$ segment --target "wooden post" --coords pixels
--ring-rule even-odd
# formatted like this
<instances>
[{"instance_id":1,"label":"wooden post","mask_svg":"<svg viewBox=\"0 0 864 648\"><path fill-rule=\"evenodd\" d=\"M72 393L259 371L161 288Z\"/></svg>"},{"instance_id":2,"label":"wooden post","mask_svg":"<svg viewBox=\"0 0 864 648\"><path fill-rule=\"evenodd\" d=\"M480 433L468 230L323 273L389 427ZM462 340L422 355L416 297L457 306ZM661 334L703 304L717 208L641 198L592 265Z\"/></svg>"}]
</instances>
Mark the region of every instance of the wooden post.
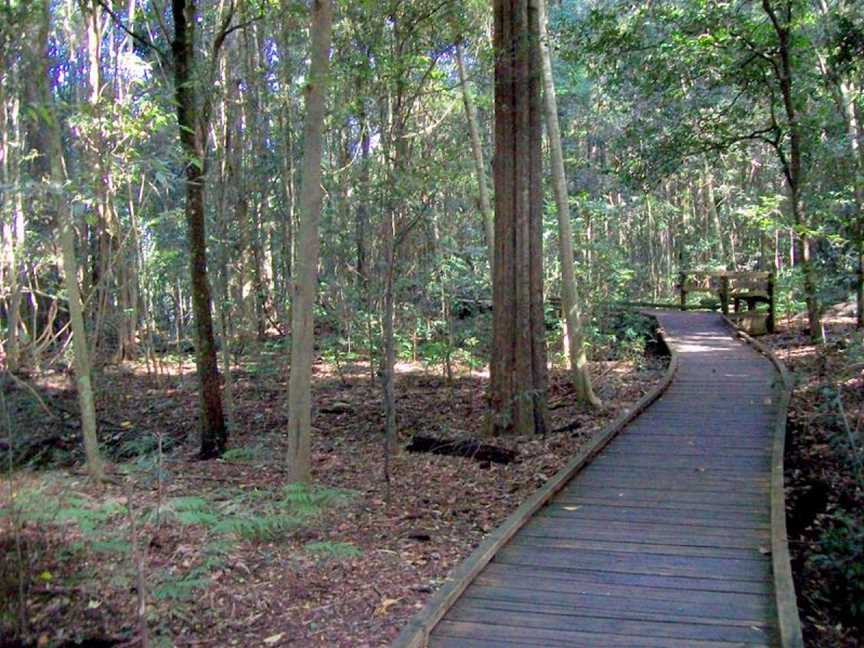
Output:
<instances>
[{"instance_id":1,"label":"wooden post","mask_svg":"<svg viewBox=\"0 0 864 648\"><path fill-rule=\"evenodd\" d=\"M721 287L720 288L720 295L721 308L724 315L729 315L729 298L730 290L729 292L730 281L728 276L725 275L720 278Z\"/></svg>"},{"instance_id":2,"label":"wooden post","mask_svg":"<svg viewBox=\"0 0 864 648\"><path fill-rule=\"evenodd\" d=\"M769 313L766 325L767 333L775 333L775 314L776 308L775 285L775 273L770 271L767 281L767 292L769 303Z\"/></svg>"},{"instance_id":3,"label":"wooden post","mask_svg":"<svg viewBox=\"0 0 864 648\"><path fill-rule=\"evenodd\" d=\"M687 273L683 271L679 273L680 305L680 311L686 311L686 307L687 293L686 287Z\"/></svg>"}]
</instances>

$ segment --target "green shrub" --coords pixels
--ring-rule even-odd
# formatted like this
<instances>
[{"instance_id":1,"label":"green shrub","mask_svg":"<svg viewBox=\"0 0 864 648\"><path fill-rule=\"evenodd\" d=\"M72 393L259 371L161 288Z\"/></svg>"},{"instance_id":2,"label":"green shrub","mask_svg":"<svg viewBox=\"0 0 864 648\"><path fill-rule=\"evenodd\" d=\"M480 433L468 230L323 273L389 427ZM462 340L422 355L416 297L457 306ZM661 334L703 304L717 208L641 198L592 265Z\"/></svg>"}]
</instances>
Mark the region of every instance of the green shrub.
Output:
<instances>
[{"instance_id":1,"label":"green shrub","mask_svg":"<svg viewBox=\"0 0 864 648\"><path fill-rule=\"evenodd\" d=\"M826 592L830 601L849 607L840 611L842 615L857 625L864 624L864 521L840 510L833 518L833 523L822 535L819 541L819 552L811 556L807 565L818 570L825 582Z\"/></svg>"}]
</instances>

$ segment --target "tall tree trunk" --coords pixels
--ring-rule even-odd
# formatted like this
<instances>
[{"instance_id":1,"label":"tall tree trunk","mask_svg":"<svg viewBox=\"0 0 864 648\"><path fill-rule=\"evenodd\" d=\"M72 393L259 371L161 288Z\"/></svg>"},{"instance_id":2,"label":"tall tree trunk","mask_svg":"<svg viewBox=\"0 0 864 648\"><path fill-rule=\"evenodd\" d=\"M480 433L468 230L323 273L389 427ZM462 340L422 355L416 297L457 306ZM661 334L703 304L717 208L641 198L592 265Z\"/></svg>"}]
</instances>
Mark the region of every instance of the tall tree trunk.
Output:
<instances>
[{"instance_id":1,"label":"tall tree trunk","mask_svg":"<svg viewBox=\"0 0 864 648\"><path fill-rule=\"evenodd\" d=\"M544 433L547 428L547 371L542 286L542 219L541 160L542 110L540 98L541 65L539 47L539 16L533 0L494 0L495 41L495 109L496 113L495 198L495 263L493 277L493 348L491 366L491 429L494 434L519 434Z\"/></svg>"},{"instance_id":2,"label":"tall tree trunk","mask_svg":"<svg viewBox=\"0 0 864 648\"><path fill-rule=\"evenodd\" d=\"M39 81L39 92L45 116L42 126L45 149L40 152L47 162L54 200L56 223L61 245L64 280L68 303L72 337L74 371L88 471L94 480L100 481L104 480L104 468L98 443L94 393L91 378L91 367L82 301L78 283L78 260L76 250L74 217L66 196L65 187L68 179L59 121L51 96L48 55L49 11L49 0L44 0L40 8L40 31L38 43L46 48Z\"/></svg>"},{"instance_id":3,"label":"tall tree trunk","mask_svg":"<svg viewBox=\"0 0 864 648\"><path fill-rule=\"evenodd\" d=\"M861 123L856 108L854 97L862 92L861 88L850 82L843 85L844 106L847 117L847 132L852 160L854 196L857 214L856 221L858 273L856 291L857 304L856 315L856 324L858 328L864 327L864 143L864 127Z\"/></svg>"},{"instance_id":4,"label":"tall tree trunk","mask_svg":"<svg viewBox=\"0 0 864 648\"><path fill-rule=\"evenodd\" d=\"M367 241L369 217L369 204L371 199L370 182L371 146L370 125L365 103L362 102L358 118L361 131L360 136L360 147L361 151L359 175L359 199L355 212L355 236L356 258L355 267L359 288L359 303L368 310L368 286L369 278Z\"/></svg>"},{"instance_id":5,"label":"tall tree trunk","mask_svg":"<svg viewBox=\"0 0 864 648\"><path fill-rule=\"evenodd\" d=\"M822 340L822 333L820 307L816 289L816 279L811 259L809 235L803 230L807 224L803 203L804 171L802 164L802 128L794 94L792 72L793 67L792 54L793 41L791 32L793 25L791 0L785 0L783 10L778 13L770 0L762 0L763 10L770 19L778 40L776 73L781 92L786 118L788 122L789 150L788 160L781 159L785 173L793 222L797 235L797 254L803 277L811 340L819 344Z\"/></svg>"},{"instance_id":6,"label":"tall tree trunk","mask_svg":"<svg viewBox=\"0 0 864 648\"><path fill-rule=\"evenodd\" d=\"M227 93L223 96L218 127L214 129L213 139L216 144L214 153L217 157L218 167L216 202L215 208L218 226L218 233L216 285L218 320L218 331L221 337L221 346L220 353L222 366L224 415L230 432L234 423L233 383L231 371L230 309L231 305L230 293L231 227L229 220L227 205L227 190L230 183L229 173L230 167L229 161L231 142L231 113L230 109L231 95ZM222 86L228 87L227 63L223 60L220 64L220 74Z\"/></svg>"},{"instance_id":7,"label":"tall tree trunk","mask_svg":"<svg viewBox=\"0 0 864 648\"><path fill-rule=\"evenodd\" d=\"M175 94L180 138L185 159L186 191L185 213L189 248L192 298L196 335L196 364L200 387L200 401L201 459L219 457L226 450L228 434L224 419L211 307L211 292L207 271L204 192L205 188L204 162L208 128L198 111L196 95L194 28L196 21L196 0L173 0L174 40L172 47L174 66Z\"/></svg>"},{"instance_id":8,"label":"tall tree trunk","mask_svg":"<svg viewBox=\"0 0 864 648\"><path fill-rule=\"evenodd\" d=\"M78 262L75 247L75 232L72 212L63 195L58 192L56 201L58 224L62 253L62 260L72 333L74 368L88 471L93 479L100 481L104 479L104 470L98 444L95 402L91 378L91 365L81 297L78 285ZM52 161L52 181L62 186L65 182L65 174L62 168L62 163ZM63 153L59 143L51 148Z\"/></svg>"},{"instance_id":9,"label":"tall tree trunk","mask_svg":"<svg viewBox=\"0 0 864 648\"><path fill-rule=\"evenodd\" d=\"M490 273L494 267L494 211L490 201L487 182L487 172L483 152L476 109L468 83L465 71L463 47L460 41L456 46L457 64L463 100L471 143L472 153L478 187L478 200L486 235Z\"/></svg>"},{"instance_id":10,"label":"tall tree trunk","mask_svg":"<svg viewBox=\"0 0 864 648\"><path fill-rule=\"evenodd\" d=\"M284 208L279 215L280 253L280 273L281 277L275 298L277 302L276 307L280 323L285 331L290 324L288 306L293 273L296 199L294 155L294 132L293 99L288 95L282 110L278 114L278 123L283 142L283 146L280 157L282 161L280 172L281 185L284 193ZM292 22L286 15L282 20L282 26L277 40L280 62L280 82L287 87L292 84L290 46L290 35L292 31Z\"/></svg>"},{"instance_id":11,"label":"tall tree trunk","mask_svg":"<svg viewBox=\"0 0 864 648\"><path fill-rule=\"evenodd\" d=\"M562 289L562 305L565 321L566 344L569 354L571 377L578 401L598 408L603 406L600 399L594 394L588 369L574 269L573 237L569 206L569 196L565 172L560 129L558 119L556 94L549 50L546 22L545 0L536 0L539 11L540 47L542 63L544 104L548 140L551 156L552 180L556 204L559 229L559 259L561 267Z\"/></svg>"},{"instance_id":12,"label":"tall tree trunk","mask_svg":"<svg viewBox=\"0 0 864 648\"><path fill-rule=\"evenodd\" d=\"M311 379L314 350L314 323L313 314L317 289L317 267L319 256L319 223L323 197L321 183L322 136L328 81L332 18L331 0L313 0L311 24L311 64L305 99L304 146L300 200L301 218L298 236L297 265L292 306L292 336L288 412L288 468L291 481L308 482L311 477Z\"/></svg>"},{"instance_id":13,"label":"tall tree trunk","mask_svg":"<svg viewBox=\"0 0 864 648\"><path fill-rule=\"evenodd\" d=\"M11 88L12 75L10 70L0 80L0 180L4 187L15 187L10 191L0 192L0 216L3 216L3 240L8 274L9 300L7 308L7 329L6 364L9 371L14 372L19 370L21 351L19 331L21 325L20 318L22 298L21 280L23 273L20 252L25 236L25 222L20 185L20 161L16 155L13 160L11 140L17 140L21 137L19 104L17 97L9 97L6 93L7 86ZM0 66L4 66L5 61L0 58Z\"/></svg>"},{"instance_id":14,"label":"tall tree trunk","mask_svg":"<svg viewBox=\"0 0 864 648\"><path fill-rule=\"evenodd\" d=\"M383 351L381 362L381 379L384 420L384 464L385 498L389 504L391 476L391 457L398 447L395 389L395 293L394 288L396 268L396 238L397 216L401 207L399 181L407 164L408 142L404 137L408 108L406 104L406 80L404 70L400 69L396 75L384 104L380 106L382 131L387 134L382 143L383 156L387 163L387 196L382 207L384 214L382 238L382 248L384 279L381 320ZM402 23L395 15L393 19L393 42L398 52L403 44Z\"/></svg>"},{"instance_id":15,"label":"tall tree trunk","mask_svg":"<svg viewBox=\"0 0 864 648\"><path fill-rule=\"evenodd\" d=\"M707 194L706 199L707 204L706 206L710 214L716 239L718 259L729 269L734 269L734 265L730 267L728 258L726 252L717 198L715 194L714 179L713 171L708 162L707 156L703 156L703 167L704 181Z\"/></svg>"},{"instance_id":16,"label":"tall tree trunk","mask_svg":"<svg viewBox=\"0 0 864 648\"><path fill-rule=\"evenodd\" d=\"M382 369L382 386L385 423L384 440L384 474L386 486L386 499L389 503L391 478L390 461L398 445L398 434L396 416L395 385L395 360L396 362L394 315L395 306L394 301L395 257L396 215L394 207L390 205L386 210L383 247L385 270L382 321L382 331L384 346Z\"/></svg>"}]
</instances>

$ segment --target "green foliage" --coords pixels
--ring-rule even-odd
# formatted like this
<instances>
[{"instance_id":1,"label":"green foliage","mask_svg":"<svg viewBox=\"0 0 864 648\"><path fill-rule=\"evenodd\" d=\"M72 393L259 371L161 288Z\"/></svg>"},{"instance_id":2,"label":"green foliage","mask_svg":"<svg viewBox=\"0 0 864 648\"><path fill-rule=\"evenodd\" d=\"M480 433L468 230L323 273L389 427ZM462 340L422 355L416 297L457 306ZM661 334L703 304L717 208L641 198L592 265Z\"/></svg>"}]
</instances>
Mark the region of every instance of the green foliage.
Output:
<instances>
[{"instance_id":1,"label":"green foliage","mask_svg":"<svg viewBox=\"0 0 864 648\"><path fill-rule=\"evenodd\" d=\"M174 576L170 574L165 574L161 577L160 582L152 591L153 596L158 599L185 602L193 600L197 592L208 587L210 583L210 579L207 576L199 575L196 570L191 574L184 574L180 576Z\"/></svg>"},{"instance_id":2,"label":"green foliage","mask_svg":"<svg viewBox=\"0 0 864 648\"><path fill-rule=\"evenodd\" d=\"M164 570L157 574L153 594L157 599L170 600L181 603L193 601L198 592L208 587L211 581L210 573L225 566L232 543L222 540L216 540L208 543L204 546L202 556L198 563L188 571L178 572L171 570Z\"/></svg>"},{"instance_id":3,"label":"green foliage","mask_svg":"<svg viewBox=\"0 0 864 648\"><path fill-rule=\"evenodd\" d=\"M208 523L216 534L231 535L247 540L258 541L272 540L284 535L288 531L300 527L304 521L300 517L278 512L269 511L259 514L253 514L245 515L237 514L218 519L212 524Z\"/></svg>"},{"instance_id":4,"label":"green foliage","mask_svg":"<svg viewBox=\"0 0 864 648\"><path fill-rule=\"evenodd\" d=\"M181 525L197 525L212 526L219 523L219 516L212 510L210 502L204 498L193 496L187 496L185 497L172 498L168 503L167 510L173 513L174 516Z\"/></svg>"},{"instance_id":5,"label":"green foliage","mask_svg":"<svg viewBox=\"0 0 864 648\"><path fill-rule=\"evenodd\" d=\"M351 492L319 486L308 487L301 484L289 484L279 489L246 491L238 488L208 496L190 495L171 498L165 504L166 513L181 526L203 526L209 539L191 566L185 569L165 569L148 575L153 597L182 604L193 602L200 591L209 586L213 570L224 567L233 543L240 541L272 541L308 524L329 507L341 505L352 496ZM125 504L117 499L97 500L76 492L67 486L57 494L49 494L47 486L18 492L12 505L0 510L0 518L16 514L25 523L64 526L74 525L82 535L81 541L69 542L66 561L80 556L82 551L128 560L131 550L128 528L121 522L128 516ZM359 550L351 544L335 542L308 543L303 550L323 560L341 560L359 556ZM135 567L125 563L111 576L118 588L134 581ZM152 511L138 511L144 520L152 516Z\"/></svg>"},{"instance_id":6,"label":"green foliage","mask_svg":"<svg viewBox=\"0 0 864 648\"><path fill-rule=\"evenodd\" d=\"M141 457L157 451L158 447L158 439L153 435L143 435L124 442L120 447L120 456L137 457Z\"/></svg>"},{"instance_id":7,"label":"green foliage","mask_svg":"<svg viewBox=\"0 0 864 648\"><path fill-rule=\"evenodd\" d=\"M605 357L635 360L637 362L642 360L649 345L657 340L656 321L652 318L628 309L612 309L599 312L596 324L589 331L589 345Z\"/></svg>"},{"instance_id":8,"label":"green foliage","mask_svg":"<svg viewBox=\"0 0 864 648\"><path fill-rule=\"evenodd\" d=\"M328 507L344 503L350 496L348 492L319 486L309 487L302 484L289 484L276 491L233 491L221 502L194 496L180 497L169 500L167 508L178 522L184 525L197 525L204 526L217 535L255 541L273 540L305 524Z\"/></svg>"},{"instance_id":9,"label":"green foliage","mask_svg":"<svg viewBox=\"0 0 864 648\"><path fill-rule=\"evenodd\" d=\"M346 503L353 495L350 491L335 489L319 485L308 486L301 483L293 483L285 486L281 491L282 499L280 505L284 508L292 511L301 516L310 517L318 514L328 507Z\"/></svg>"},{"instance_id":10,"label":"green foliage","mask_svg":"<svg viewBox=\"0 0 864 648\"><path fill-rule=\"evenodd\" d=\"M266 450L261 444L256 444L258 445L231 448L224 453L221 458L224 462L231 463L247 463L256 461L261 459L265 456Z\"/></svg>"},{"instance_id":11,"label":"green foliage","mask_svg":"<svg viewBox=\"0 0 864 648\"><path fill-rule=\"evenodd\" d=\"M304 547L304 551L323 559L342 560L359 557L362 553L359 548L350 543L325 541L316 541L307 543Z\"/></svg>"},{"instance_id":12,"label":"green foliage","mask_svg":"<svg viewBox=\"0 0 864 648\"><path fill-rule=\"evenodd\" d=\"M810 557L808 566L818 570L820 578L825 579L829 602L841 606L840 614L857 625L864 625L864 520L860 517L839 510L831 519L831 524L819 538L819 552Z\"/></svg>"},{"instance_id":13,"label":"green foliage","mask_svg":"<svg viewBox=\"0 0 864 648\"><path fill-rule=\"evenodd\" d=\"M126 506L119 501L111 499L104 501L94 500L73 491L51 496L45 487L38 487L18 493L14 503L24 520L39 524L75 525L85 537L96 539L110 532L110 523L118 517L126 515ZM8 511L0 508L0 515L7 515Z\"/></svg>"}]
</instances>

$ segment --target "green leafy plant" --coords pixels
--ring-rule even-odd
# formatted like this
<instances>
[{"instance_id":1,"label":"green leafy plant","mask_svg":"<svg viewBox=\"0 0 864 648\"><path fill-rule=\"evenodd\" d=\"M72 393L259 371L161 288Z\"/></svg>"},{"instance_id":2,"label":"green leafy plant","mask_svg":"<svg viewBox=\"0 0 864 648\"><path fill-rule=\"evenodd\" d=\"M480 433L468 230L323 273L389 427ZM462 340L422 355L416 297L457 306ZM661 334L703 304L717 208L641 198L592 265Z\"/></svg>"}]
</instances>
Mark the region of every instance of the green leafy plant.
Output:
<instances>
[{"instance_id":1,"label":"green leafy plant","mask_svg":"<svg viewBox=\"0 0 864 648\"><path fill-rule=\"evenodd\" d=\"M299 483L294 483L284 486L281 492L282 496L281 505L293 511L297 514L308 517L318 514L326 507L345 503L351 497L351 493L348 491L320 486L309 486Z\"/></svg>"},{"instance_id":2,"label":"green leafy plant","mask_svg":"<svg viewBox=\"0 0 864 648\"><path fill-rule=\"evenodd\" d=\"M359 548L350 543L325 541L316 541L307 543L304 547L305 551L319 558L341 560L359 557L362 553Z\"/></svg>"},{"instance_id":3,"label":"green leafy plant","mask_svg":"<svg viewBox=\"0 0 864 648\"><path fill-rule=\"evenodd\" d=\"M195 496L176 497L168 501L168 507L177 521L185 525L202 525L218 535L256 541L275 539L293 529L298 528L327 507L344 502L350 495L345 491L318 486L310 487L300 484L289 484L276 491L259 490L227 492L224 500L218 502Z\"/></svg>"},{"instance_id":4,"label":"green leafy plant","mask_svg":"<svg viewBox=\"0 0 864 648\"><path fill-rule=\"evenodd\" d=\"M172 498L168 503L168 508L180 524L185 525L196 525L213 526L219 522L219 516L212 510L212 506L210 502L204 498L193 496Z\"/></svg>"},{"instance_id":5,"label":"green leafy plant","mask_svg":"<svg viewBox=\"0 0 864 648\"><path fill-rule=\"evenodd\" d=\"M259 444L254 446L247 446L231 448L224 453L221 458L224 461L230 463L244 463L253 462L262 458L265 454L265 450L263 446Z\"/></svg>"},{"instance_id":6,"label":"green leafy plant","mask_svg":"<svg viewBox=\"0 0 864 648\"><path fill-rule=\"evenodd\" d=\"M269 511L263 514L231 515L217 521L211 528L216 534L233 535L243 539L257 541L272 540L284 534L288 531L302 525L302 519L295 516Z\"/></svg>"},{"instance_id":7,"label":"green leafy plant","mask_svg":"<svg viewBox=\"0 0 864 648\"><path fill-rule=\"evenodd\" d=\"M824 532L819 541L819 552L811 556L808 562L809 567L818 569L825 581L829 600L847 606L841 613L855 624L864 624L864 520L840 510L833 518L833 524Z\"/></svg>"}]
</instances>

